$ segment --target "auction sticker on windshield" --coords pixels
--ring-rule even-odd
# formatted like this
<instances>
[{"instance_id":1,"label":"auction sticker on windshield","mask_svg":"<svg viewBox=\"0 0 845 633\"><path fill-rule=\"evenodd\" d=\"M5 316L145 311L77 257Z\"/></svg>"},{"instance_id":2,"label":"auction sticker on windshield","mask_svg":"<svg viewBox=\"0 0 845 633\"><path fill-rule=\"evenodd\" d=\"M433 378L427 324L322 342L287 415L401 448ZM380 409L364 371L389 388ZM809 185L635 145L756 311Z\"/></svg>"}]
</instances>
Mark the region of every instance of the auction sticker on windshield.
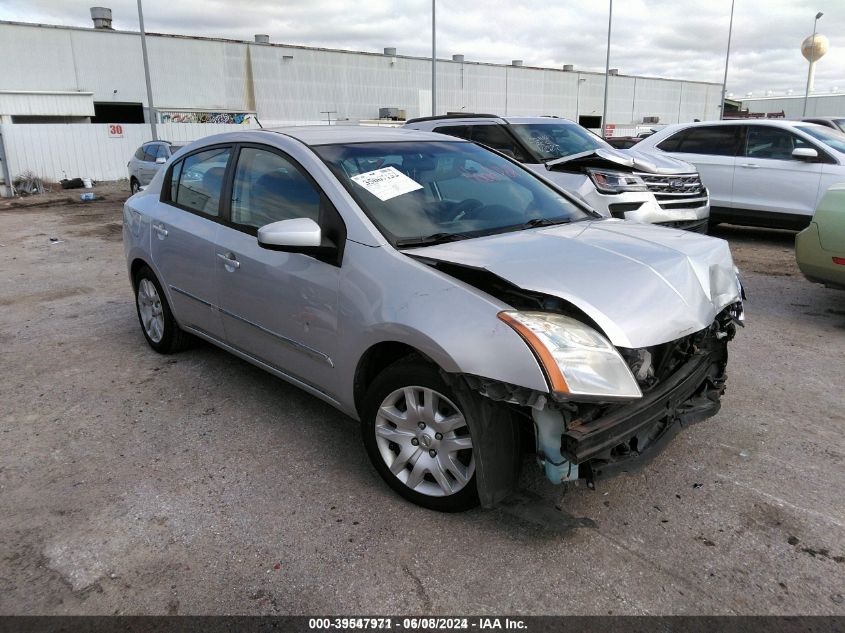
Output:
<instances>
[{"instance_id":1,"label":"auction sticker on windshield","mask_svg":"<svg viewBox=\"0 0 845 633\"><path fill-rule=\"evenodd\" d=\"M390 166L350 177L352 181L361 186L381 200L386 201L403 194L424 188L420 184L402 173L394 167Z\"/></svg>"}]
</instances>

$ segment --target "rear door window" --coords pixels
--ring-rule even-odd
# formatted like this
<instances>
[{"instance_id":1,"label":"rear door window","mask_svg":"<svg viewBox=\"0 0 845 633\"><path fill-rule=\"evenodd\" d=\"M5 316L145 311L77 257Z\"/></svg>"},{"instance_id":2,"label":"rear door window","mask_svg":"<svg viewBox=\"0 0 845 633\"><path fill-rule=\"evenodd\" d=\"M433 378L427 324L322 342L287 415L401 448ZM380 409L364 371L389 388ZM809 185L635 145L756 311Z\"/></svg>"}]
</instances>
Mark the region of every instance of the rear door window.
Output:
<instances>
[{"instance_id":1,"label":"rear door window","mask_svg":"<svg viewBox=\"0 0 845 633\"><path fill-rule=\"evenodd\" d=\"M433 129L433 132L440 133L463 139L467 140L471 140L472 134L472 130L471 126L465 125L455 125L451 126L442 126Z\"/></svg>"},{"instance_id":2,"label":"rear door window","mask_svg":"<svg viewBox=\"0 0 845 633\"><path fill-rule=\"evenodd\" d=\"M658 148L664 151L710 155L736 156L739 126L701 126L680 131L657 145Z\"/></svg>"},{"instance_id":3,"label":"rear door window","mask_svg":"<svg viewBox=\"0 0 845 633\"><path fill-rule=\"evenodd\" d=\"M212 217L220 217L220 201L228 162L231 152L231 147L218 147L195 153L185 157L174 166L171 172L171 185L170 194L171 202L184 209Z\"/></svg>"}]
</instances>

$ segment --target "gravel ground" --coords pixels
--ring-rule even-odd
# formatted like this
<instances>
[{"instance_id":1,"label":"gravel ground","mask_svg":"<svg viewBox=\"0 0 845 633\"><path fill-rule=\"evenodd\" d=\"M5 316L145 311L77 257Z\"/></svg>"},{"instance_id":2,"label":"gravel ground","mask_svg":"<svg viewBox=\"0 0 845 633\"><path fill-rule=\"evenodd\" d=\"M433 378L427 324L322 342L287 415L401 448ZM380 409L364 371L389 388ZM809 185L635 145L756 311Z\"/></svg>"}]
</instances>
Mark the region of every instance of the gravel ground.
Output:
<instances>
[{"instance_id":1,"label":"gravel ground","mask_svg":"<svg viewBox=\"0 0 845 633\"><path fill-rule=\"evenodd\" d=\"M29 200L26 209L0 203L0 339L3 375L0 400L0 614L284 614L313 613L716 614L845 614L845 389L845 294L808 283L793 262L792 233L727 227L717 233L730 241L749 293L748 325L732 344L729 386L721 414L678 435L663 453L641 472L600 483L596 491L577 486L565 493L545 481L527 457L519 497L502 509L445 516L412 506L391 492L368 464L357 425L318 400L207 344L167 358L147 348L137 323L120 240L125 183L96 189L102 200L81 204L75 191Z\"/></svg>"}]
</instances>

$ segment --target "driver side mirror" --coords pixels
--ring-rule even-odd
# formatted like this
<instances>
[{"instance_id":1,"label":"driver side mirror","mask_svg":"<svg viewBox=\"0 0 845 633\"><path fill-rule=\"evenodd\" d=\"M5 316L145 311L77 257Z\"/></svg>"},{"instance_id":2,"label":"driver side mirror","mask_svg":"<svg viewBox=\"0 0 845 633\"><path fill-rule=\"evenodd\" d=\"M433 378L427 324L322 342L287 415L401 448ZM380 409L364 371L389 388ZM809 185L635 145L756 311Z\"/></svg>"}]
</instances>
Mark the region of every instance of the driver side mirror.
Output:
<instances>
[{"instance_id":1,"label":"driver side mirror","mask_svg":"<svg viewBox=\"0 0 845 633\"><path fill-rule=\"evenodd\" d=\"M798 160L811 161L818 159L818 153L816 149L810 148L795 148L792 152L792 157Z\"/></svg>"},{"instance_id":2,"label":"driver side mirror","mask_svg":"<svg viewBox=\"0 0 845 633\"><path fill-rule=\"evenodd\" d=\"M157 157L155 161L156 164L165 164L167 161L168 160L164 157L160 157L162 156L158 157Z\"/></svg>"}]
</instances>

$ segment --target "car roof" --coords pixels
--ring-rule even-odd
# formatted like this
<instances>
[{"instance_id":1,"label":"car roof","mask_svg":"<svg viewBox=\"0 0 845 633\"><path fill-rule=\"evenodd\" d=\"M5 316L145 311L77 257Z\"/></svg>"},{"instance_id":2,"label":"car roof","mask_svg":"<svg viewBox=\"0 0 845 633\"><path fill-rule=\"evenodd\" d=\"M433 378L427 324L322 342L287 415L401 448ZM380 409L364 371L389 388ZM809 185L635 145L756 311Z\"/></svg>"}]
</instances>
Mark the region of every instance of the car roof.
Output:
<instances>
[{"instance_id":1,"label":"car roof","mask_svg":"<svg viewBox=\"0 0 845 633\"><path fill-rule=\"evenodd\" d=\"M732 119L675 124L668 126L674 128L687 128L704 126L725 125L729 126L736 125L766 125L785 128L791 128L808 125L818 125L804 121L800 121L784 119L770 119L766 118L758 119Z\"/></svg>"},{"instance_id":2,"label":"car roof","mask_svg":"<svg viewBox=\"0 0 845 633\"><path fill-rule=\"evenodd\" d=\"M339 125L314 125L312 126L297 126L293 127L265 128L261 130L252 130L258 132L273 132L294 138L309 146L337 144L376 142L423 141L435 141L466 142L461 139L445 135L415 130L407 128L371 126Z\"/></svg>"},{"instance_id":3,"label":"car roof","mask_svg":"<svg viewBox=\"0 0 845 633\"><path fill-rule=\"evenodd\" d=\"M578 125L573 121L562 117L552 116L507 116L502 118L509 123L514 124L547 124L560 123Z\"/></svg>"},{"instance_id":4,"label":"car roof","mask_svg":"<svg viewBox=\"0 0 845 633\"><path fill-rule=\"evenodd\" d=\"M434 117L425 117L407 120L406 125L421 123L426 123L430 125L441 123L449 125L457 125L469 123L487 123L510 124L548 124L559 123L577 125L574 121L565 118L554 116L501 116L489 114L479 114L468 113L464 114L452 114Z\"/></svg>"}]
</instances>

